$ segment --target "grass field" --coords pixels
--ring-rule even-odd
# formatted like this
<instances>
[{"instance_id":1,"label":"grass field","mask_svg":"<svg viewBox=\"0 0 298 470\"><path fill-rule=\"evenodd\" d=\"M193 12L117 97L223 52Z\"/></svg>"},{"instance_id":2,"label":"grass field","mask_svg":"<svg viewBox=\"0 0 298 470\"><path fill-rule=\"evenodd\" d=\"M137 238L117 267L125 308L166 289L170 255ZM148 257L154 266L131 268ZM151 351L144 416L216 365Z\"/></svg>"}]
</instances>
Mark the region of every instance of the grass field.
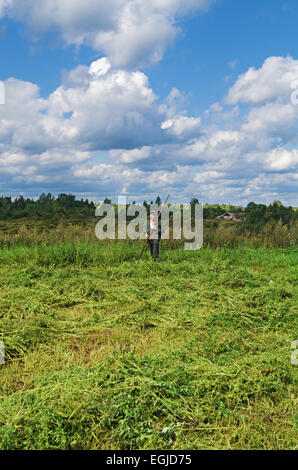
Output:
<instances>
[{"instance_id":1,"label":"grass field","mask_svg":"<svg viewBox=\"0 0 298 470\"><path fill-rule=\"evenodd\" d=\"M290 363L291 343L298 338L297 325L297 246L286 249L267 249L239 248L186 252L182 250L163 250L160 263L151 262L147 252L142 261L137 261L140 244L114 242L108 243L82 242L48 246L25 247L21 246L0 250L0 337L6 345L6 363L0 367L0 449L294 449L297 441L297 416L295 410L297 367Z\"/></svg>"}]
</instances>

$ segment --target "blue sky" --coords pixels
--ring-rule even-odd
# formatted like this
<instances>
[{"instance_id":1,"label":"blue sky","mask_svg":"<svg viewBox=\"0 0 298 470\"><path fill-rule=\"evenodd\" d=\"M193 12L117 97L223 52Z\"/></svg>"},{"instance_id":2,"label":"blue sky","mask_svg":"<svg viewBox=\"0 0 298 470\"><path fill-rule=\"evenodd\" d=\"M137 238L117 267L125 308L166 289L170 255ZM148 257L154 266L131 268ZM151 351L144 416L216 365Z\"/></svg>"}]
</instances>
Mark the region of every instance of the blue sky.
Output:
<instances>
[{"instance_id":1,"label":"blue sky","mask_svg":"<svg viewBox=\"0 0 298 470\"><path fill-rule=\"evenodd\" d=\"M268 203L278 198L287 204L297 205L298 160L297 139L298 106L291 98L298 76L298 43L297 38L298 4L295 0L183 0L151 0L145 5L141 0L111 0L109 4L100 0L86 0L84 6L77 0L0 0L0 51L2 62L0 77L6 87L6 102L0 106L0 194L36 196L43 192L69 192L97 200L122 194L134 200L152 199L171 192L173 200L184 202L195 196L202 202L246 203L252 200Z\"/></svg>"}]
</instances>

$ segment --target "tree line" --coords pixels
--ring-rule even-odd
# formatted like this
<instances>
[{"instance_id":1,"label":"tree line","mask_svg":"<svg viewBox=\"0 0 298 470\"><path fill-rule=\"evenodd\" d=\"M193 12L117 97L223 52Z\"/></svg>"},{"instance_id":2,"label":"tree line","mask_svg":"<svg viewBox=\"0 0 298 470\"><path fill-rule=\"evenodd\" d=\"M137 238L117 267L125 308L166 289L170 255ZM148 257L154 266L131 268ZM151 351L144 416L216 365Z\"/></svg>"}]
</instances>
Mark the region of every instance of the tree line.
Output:
<instances>
[{"instance_id":1,"label":"tree line","mask_svg":"<svg viewBox=\"0 0 298 470\"><path fill-rule=\"evenodd\" d=\"M94 217L96 206L92 201L82 199L78 200L75 195L67 194L60 194L56 197L49 193L43 194L36 200L21 196L14 199L4 196L0 197L0 220L11 220L27 218L37 220L47 220L53 223L63 218L75 221L84 221ZM215 205L207 204L204 207L204 219L214 219L225 212L240 213L245 213L245 218L241 225L242 230L252 228L255 230L261 229L268 221L277 222L281 220L283 224L288 225L298 220L298 211L291 207L286 207L279 201L275 201L268 206L251 202L245 207L240 206L213 204ZM144 201L143 203L149 214L150 206L154 201L148 202ZM193 208L200 201L196 198L192 198L190 202ZM161 199L158 195L154 203L158 205L162 203ZM104 203L111 203L111 199L105 198Z\"/></svg>"},{"instance_id":2,"label":"tree line","mask_svg":"<svg viewBox=\"0 0 298 470\"><path fill-rule=\"evenodd\" d=\"M9 220L27 218L37 220L46 220L57 221L63 218L86 219L94 216L95 209L95 205L87 199L76 200L76 196L69 194L61 194L55 198L52 194L48 193L47 195L43 193L37 200L29 199L25 199L23 196L17 197L13 201L11 197L0 197L0 220Z\"/></svg>"}]
</instances>

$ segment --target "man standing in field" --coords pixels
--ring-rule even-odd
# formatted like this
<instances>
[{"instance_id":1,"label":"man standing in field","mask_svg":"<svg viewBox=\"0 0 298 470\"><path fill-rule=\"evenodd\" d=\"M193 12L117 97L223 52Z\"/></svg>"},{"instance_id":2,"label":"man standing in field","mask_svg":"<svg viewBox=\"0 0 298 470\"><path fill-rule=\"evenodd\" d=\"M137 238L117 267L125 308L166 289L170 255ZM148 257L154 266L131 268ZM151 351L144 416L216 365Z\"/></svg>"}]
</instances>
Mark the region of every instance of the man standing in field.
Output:
<instances>
[{"instance_id":1,"label":"man standing in field","mask_svg":"<svg viewBox=\"0 0 298 470\"><path fill-rule=\"evenodd\" d=\"M158 213L155 211L150 214L149 224L148 225L146 221L145 229L146 237L147 237L151 255L154 260L155 261L159 261L159 245L161 237L161 220Z\"/></svg>"}]
</instances>

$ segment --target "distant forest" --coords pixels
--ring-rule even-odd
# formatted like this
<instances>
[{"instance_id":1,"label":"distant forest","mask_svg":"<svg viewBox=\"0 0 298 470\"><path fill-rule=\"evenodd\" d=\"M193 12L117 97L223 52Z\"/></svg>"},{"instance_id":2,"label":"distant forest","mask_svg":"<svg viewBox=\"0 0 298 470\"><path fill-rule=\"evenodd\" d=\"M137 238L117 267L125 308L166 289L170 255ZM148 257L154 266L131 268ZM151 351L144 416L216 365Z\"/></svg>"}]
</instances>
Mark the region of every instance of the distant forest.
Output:
<instances>
[{"instance_id":1,"label":"distant forest","mask_svg":"<svg viewBox=\"0 0 298 470\"><path fill-rule=\"evenodd\" d=\"M93 202L86 199L77 200L75 195L67 194L61 194L56 197L50 194L43 194L36 200L25 198L21 196L14 199L10 197L0 197L0 220L5 220L28 219L57 222L62 219L67 219L74 222L86 221L94 217L96 206ZM291 207L284 207L280 201L276 201L268 206L251 202L246 207L216 204L212 205L208 204L204 205L204 219L214 219L225 212L230 212L237 213L244 212L246 217L242 224L247 228L251 226L260 228L269 221L276 222L281 220L283 224L288 225L297 221L298 217L298 211ZM193 198L190 202L193 206L199 202L197 198ZM148 208L153 201L148 202L144 201L144 206ZM160 204L162 200L158 196L154 203ZM112 201L106 198L104 203L109 203Z\"/></svg>"}]
</instances>

